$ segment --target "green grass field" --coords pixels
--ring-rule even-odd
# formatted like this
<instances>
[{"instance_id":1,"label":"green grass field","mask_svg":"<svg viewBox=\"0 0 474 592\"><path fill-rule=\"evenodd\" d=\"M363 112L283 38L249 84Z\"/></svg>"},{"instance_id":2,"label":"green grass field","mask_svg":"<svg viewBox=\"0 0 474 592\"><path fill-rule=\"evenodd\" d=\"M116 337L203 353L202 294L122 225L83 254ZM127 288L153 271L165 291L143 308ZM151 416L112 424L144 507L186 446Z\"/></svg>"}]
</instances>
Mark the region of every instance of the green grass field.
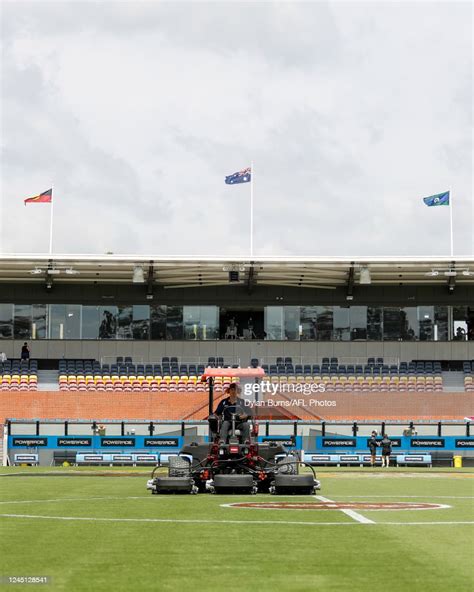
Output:
<instances>
[{"instance_id":1,"label":"green grass field","mask_svg":"<svg viewBox=\"0 0 474 592\"><path fill-rule=\"evenodd\" d=\"M408 469L329 469L317 471L322 483L321 497L338 502L428 502L450 506L446 508L423 510L356 510L355 516L336 509L256 509L225 507L234 502L322 502L311 497L249 496L153 496L145 489L149 470L92 469L0 468L0 576L51 576L50 585L16 585L12 588L78 591L248 591L370 591L375 589L387 592L407 590L469 592L474 588L474 472L468 470Z\"/></svg>"}]
</instances>

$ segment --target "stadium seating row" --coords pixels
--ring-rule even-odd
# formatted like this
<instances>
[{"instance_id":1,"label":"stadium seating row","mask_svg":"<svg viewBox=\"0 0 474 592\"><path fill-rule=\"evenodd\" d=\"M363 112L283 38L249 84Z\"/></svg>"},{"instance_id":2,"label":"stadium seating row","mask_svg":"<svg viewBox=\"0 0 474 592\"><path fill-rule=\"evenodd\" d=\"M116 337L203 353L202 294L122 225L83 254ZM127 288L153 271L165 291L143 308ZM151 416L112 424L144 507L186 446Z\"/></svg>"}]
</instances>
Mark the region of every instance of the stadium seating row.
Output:
<instances>
[{"instance_id":1,"label":"stadium seating row","mask_svg":"<svg viewBox=\"0 0 474 592\"><path fill-rule=\"evenodd\" d=\"M289 385L314 385L323 385L325 391L376 391L380 392L389 391L443 391L442 379L438 377L389 377L385 379L380 377L370 377L361 379L354 377L308 377L300 376L293 379L271 377L265 379L272 384L276 384L283 389ZM70 376L62 375L59 385L60 390L129 390L144 391L148 390L170 392L174 391L183 392L201 392L207 390L207 386L194 377L188 377L184 378L167 376L162 377L142 376L133 377L119 376L96 377L92 376ZM214 387L216 392L221 392L227 388L232 381L231 377L216 378Z\"/></svg>"},{"instance_id":2,"label":"stadium seating row","mask_svg":"<svg viewBox=\"0 0 474 592\"><path fill-rule=\"evenodd\" d=\"M37 390L38 386L37 381L37 375L4 375L0 377L0 388L2 391L7 390L20 390L24 391L29 390Z\"/></svg>"}]
</instances>

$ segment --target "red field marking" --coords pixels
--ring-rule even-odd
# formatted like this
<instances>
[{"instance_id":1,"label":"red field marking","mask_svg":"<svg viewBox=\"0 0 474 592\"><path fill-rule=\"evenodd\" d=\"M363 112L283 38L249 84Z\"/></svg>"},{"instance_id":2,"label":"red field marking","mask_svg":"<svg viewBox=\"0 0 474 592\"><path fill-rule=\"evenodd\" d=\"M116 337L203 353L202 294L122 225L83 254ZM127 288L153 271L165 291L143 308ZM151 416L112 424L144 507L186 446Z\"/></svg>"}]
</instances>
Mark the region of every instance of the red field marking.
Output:
<instances>
[{"instance_id":1,"label":"red field marking","mask_svg":"<svg viewBox=\"0 0 474 592\"><path fill-rule=\"evenodd\" d=\"M267 509L304 510L353 510L357 511L364 510L418 510L441 509L449 507L443 504L411 502L364 502L359 502L242 502L229 504L228 507L241 508Z\"/></svg>"}]
</instances>

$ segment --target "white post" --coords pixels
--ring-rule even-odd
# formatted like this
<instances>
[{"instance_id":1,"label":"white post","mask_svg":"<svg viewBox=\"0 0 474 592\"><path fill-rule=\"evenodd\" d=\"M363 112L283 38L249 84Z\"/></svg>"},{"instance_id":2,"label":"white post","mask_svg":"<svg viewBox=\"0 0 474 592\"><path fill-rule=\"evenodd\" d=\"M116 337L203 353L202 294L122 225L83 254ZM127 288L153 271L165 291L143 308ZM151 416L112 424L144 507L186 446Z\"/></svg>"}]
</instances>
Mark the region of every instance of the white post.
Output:
<instances>
[{"instance_id":1,"label":"white post","mask_svg":"<svg viewBox=\"0 0 474 592\"><path fill-rule=\"evenodd\" d=\"M251 174L250 187L250 256L253 257L253 192L254 172L254 168L253 161L251 161L250 174Z\"/></svg>"},{"instance_id":2,"label":"white post","mask_svg":"<svg viewBox=\"0 0 474 592\"><path fill-rule=\"evenodd\" d=\"M452 198L452 194L450 191L449 198L450 218L450 252L452 258L453 256L453 209Z\"/></svg>"},{"instance_id":3,"label":"white post","mask_svg":"<svg viewBox=\"0 0 474 592\"><path fill-rule=\"evenodd\" d=\"M53 207L54 203L53 188L53 184L51 187L51 200L50 207L51 205L50 216L50 230L49 249L49 253L51 256L52 252L53 230Z\"/></svg>"}]
</instances>

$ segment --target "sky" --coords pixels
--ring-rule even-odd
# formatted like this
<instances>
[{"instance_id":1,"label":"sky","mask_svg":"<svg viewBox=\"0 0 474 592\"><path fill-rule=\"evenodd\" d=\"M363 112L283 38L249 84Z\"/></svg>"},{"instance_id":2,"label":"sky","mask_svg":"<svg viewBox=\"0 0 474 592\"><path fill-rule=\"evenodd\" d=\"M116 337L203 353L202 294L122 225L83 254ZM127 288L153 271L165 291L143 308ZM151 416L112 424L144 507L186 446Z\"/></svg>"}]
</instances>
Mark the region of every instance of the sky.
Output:
<instances>
[{"instance_id":1,"label":"sky","mask_svg":"<svg viewBox=\"0 0 474 592\"><path fill-rule=\"evenodd\" d=\"M448 207L427 208L421 198L451 190L455 255L474 255L473 160L473 6L470 1L282 2L40 1L0 0L1 68L0 253L48 253L51 205L43 204L24 205L22 200L53 187L53 252L62 254L219 255L250 256L250 184L225 185L224 177L253 164L254 256L421 256L450 254L450 212Z\"/></svg>"}]
</instances>

